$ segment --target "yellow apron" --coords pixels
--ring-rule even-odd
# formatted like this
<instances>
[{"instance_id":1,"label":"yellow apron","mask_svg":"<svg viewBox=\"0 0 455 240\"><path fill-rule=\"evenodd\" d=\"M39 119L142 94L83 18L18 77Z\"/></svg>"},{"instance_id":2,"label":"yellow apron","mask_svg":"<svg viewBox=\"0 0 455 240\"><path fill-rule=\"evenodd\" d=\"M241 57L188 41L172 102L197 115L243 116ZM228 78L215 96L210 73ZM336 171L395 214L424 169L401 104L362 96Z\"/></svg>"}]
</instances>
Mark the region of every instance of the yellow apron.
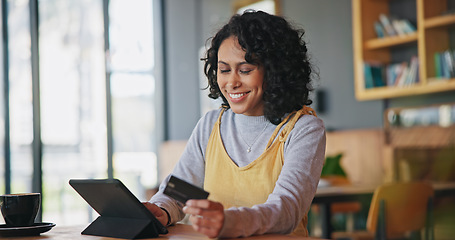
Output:
<instances>
[{"instance_id":1,"label":"yellow apron","mask_svg":"<svg viewBox=\"0 0 455 240\"><path fill-rule=\"evenodd\" d=\"M210 193L209 199L214 201L221 202L226 210L231 207L251 207L255 205L265 203L268 197L273 191L276 182L281 172L284 162L283 151L285 141L293 128L297 120L303 115L308 114L316 116L314 110L306 106L300 110L289 114L276 128L270 139L264 152L255 160L246 166L242 167L238 167L231 159L226 152L220 134L220 127L221 119L224 109L221 112L216 123L215 123L209 139L206 151L206 160L204 184L204 189ZM292 235L308 236L308 232L306 227L308 219L306 214L294 231ZM275 141L274 140L281 128L287 122L288 122Z\"/></svg>"}]
</instances>

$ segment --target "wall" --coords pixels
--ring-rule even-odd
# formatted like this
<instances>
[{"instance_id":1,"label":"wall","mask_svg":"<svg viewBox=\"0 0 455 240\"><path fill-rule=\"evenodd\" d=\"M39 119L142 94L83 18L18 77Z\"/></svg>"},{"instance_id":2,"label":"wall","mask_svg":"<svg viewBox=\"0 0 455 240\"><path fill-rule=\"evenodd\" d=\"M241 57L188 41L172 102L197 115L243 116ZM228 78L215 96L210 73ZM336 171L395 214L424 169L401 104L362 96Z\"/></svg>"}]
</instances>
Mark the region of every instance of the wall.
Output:
<instances>
[{"instance_id":1,"label":"wall","mask_svg":"<svg viewBox=\"0 0 455 240\"><path fill-rule=\"evenodd\" d=\"M165 84L167 105L165 107L165 118L167 130L165 140L174 139L184 139L189 137L193 128L200 117L199 112L198 66L197 60L199 44L199 37L201 33L201 29L199 24L200 10L200 1L196 0L163 0L165 11L165 52L166 56L165 61L166 82Z\"/></svg>"},{"instance_id":2,"label":"wall","mask_svg":"<svg viewBox=\"0 0 455 240\"><path fill-rule=\"evenodd\" d=\"M199 50L203 47L206 41L216 30L220 25L228 20L230 16L231 5L230 1L220 0L164 0L165 16L165 27L166 77L167 81L165 86L167 95L166 116L167 128L165 140L182 140L188 138L201 115L200 102L200 95L203 94L199 83L201 66Z\"/></svg>"}]
</instances>

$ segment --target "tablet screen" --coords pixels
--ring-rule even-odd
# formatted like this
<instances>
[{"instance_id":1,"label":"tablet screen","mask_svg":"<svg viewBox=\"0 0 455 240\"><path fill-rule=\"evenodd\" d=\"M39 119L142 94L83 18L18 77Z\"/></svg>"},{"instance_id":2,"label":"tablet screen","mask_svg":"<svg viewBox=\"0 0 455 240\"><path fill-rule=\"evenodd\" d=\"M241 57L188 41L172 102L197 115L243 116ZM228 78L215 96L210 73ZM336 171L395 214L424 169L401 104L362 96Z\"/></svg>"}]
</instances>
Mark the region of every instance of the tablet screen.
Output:
<instances>
[{"instance_id":1,"label":"tablet screen","mask_svg":"<svg viewBox=\"0 0 455 240\"><path fill-rule=\"evenodd\" d=\"M157 227L162 232L166 230L154 216L126 187L120 180L116 179L72 179L68 182L91 207L102 216L109 217L141 219L152 219Z\"/></svg>"}]
</instances>

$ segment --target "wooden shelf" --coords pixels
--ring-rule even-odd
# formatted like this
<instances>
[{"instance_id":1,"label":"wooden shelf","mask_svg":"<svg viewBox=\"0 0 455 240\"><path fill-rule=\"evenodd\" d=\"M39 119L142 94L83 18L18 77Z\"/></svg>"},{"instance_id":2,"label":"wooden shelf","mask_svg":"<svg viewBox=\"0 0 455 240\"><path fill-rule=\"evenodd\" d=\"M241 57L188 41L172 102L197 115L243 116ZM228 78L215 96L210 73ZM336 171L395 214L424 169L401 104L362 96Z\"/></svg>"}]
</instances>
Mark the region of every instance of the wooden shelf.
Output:
<instances>
[{"instance_id":1,"label":"wooden shelf","mask_svg":"<svg viewBox=\"0 0 455 240\"><path fill-rule=\"evenodd\" d=\"M443 27L455 24L455 14L451 15L449 15L434 17L430 18L425 20L424 25L424 26L426 29L439 27Z\"/></svg>"},{"instance_id":2,"label":"wooden shelf","mask_svg":"<svg viewBox=\"0 0 455 240\"><path fill-rule=\"evenodd\" d=\"M418 84L409 86L399 87L380 87L367 89L360 92L356 92L356 98L359 100L370 100L388 98L394 98L408 96L412 96L426 94L448 91L455 91L455 79L446 80L436 79L429 79L429 84Z\"/></svg>"},{"instance_id":3,"label":"wooden shelf","mask_svg":"<svg viewBox=\"0 0 455 240\"><path fill-rule=\"evenodd\" d=\"M417 42L418 37L418 33L412 33L412 34L400 36L396 36L383 38L374 39L366 41L364 47L367 50L371 50L391 47L414 42Z\"/></svg>"},{"instance_id":4,"label":"wooden shelf","mask_svg":"<svg viewBox=\"0 0 455 240\"><path fill-rule=\"evenodd\" d=\"M435 125L430 126L417 126L406 128L391 128L386 130L387 135L386 140L387 144L392 145L395 147L408 148L438 148L455 144L453 142L455 135L455 126L453 125L449 127L442 127ZM429 133L432 133L430 138Z\"/></svg>"},{"instance_id":5,"label":"wooden shelf","mask_svg":"<svg viewBox=\"0 0 455 240\"><path fill-rule=\"evenodd\" d=\"M369 100L386 99L435 93L447 91L455 91L455 79L434 79L437 69L434 62L435 53L440 53L452 48L451 41L453 33L450 27L455 26L455 14L442 15L442 13L451 11L448 0L410 0L398 7L403 8L414 7L403 12L415 12L415 16L399 16L400 9L393 9L396 13L389 13L391 1L387 0L352 0L354 56L354 70L355 92L356 99L360 101ZM406 58L409 64L413 56L418 56L419 66L419 83L404 87L391 87L365 88L365 81L364 64L370 62L377 62L383 64L391 64L400 63ZM381 14L389 15L398 13L397 19L406 19L416 24L418 31L407 35L381 38L377 38L374 26Z\"/></svg>"}]
</instances>

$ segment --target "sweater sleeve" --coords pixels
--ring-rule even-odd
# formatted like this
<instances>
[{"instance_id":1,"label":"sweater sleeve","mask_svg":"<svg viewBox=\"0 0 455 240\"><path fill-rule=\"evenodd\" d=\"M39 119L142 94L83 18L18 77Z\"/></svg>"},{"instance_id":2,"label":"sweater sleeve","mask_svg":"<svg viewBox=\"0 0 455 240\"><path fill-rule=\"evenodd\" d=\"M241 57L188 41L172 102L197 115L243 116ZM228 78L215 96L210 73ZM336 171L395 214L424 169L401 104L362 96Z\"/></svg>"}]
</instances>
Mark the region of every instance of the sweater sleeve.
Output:
<instances>
[{"instance_id":1,"label":"sweater sleeve","mask_svg":"<svg viewBox=\"0 0 455 240\"><path fill-rule=\"evenodd\" d=\"M277 233L286 234L291 233L303 218L309 209L317 187L325 157L325 130L321 120L312 116L305 115L299 119L286 141L284 151L284 164L281 172L274 189L265 203L256 205L250 208L241 207L225 209L225 222L219 237L242 237L270 233Z\"/></svg>"},{"instance_id":2,"label":"sweater sleeve","mask_svg":"<svg viewBox=\"0 0 455 240\"><path fill-rule=\"evenodd\" d=\"M193 131L180 158L172 172L173 175L184 180L202 188L203 187L205 170L205 149L213 126L221 110L214 110L207 113L204 117L200 119ZM159 191L151 198L150 202L155 204L160 207L165 209L169 214L171 220L170 224L173 224L183 219L185 215L182 210L183 206L179 203L163 193L164 190L170 177L170 175L165 178L165 180L160 184Z\"/></svg>"}]
</instances>

